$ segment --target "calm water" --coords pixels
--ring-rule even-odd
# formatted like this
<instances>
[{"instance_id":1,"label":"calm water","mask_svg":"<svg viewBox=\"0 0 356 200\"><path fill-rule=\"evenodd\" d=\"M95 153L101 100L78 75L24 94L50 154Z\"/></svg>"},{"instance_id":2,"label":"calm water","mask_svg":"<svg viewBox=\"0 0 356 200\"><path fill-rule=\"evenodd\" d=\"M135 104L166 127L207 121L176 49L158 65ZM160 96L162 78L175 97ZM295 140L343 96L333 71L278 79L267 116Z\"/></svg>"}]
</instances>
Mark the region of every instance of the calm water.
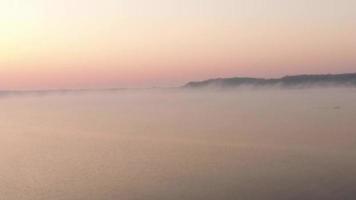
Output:
<instances>
[{"instance_id":1,"label":"calm water","mask_svg":"<svg viewBox=\"0 0 356 200\"><path fill-rule=\"evenodd\" d=\"M241 90L220 92L214 91L161 91L157 90L143 91L128 91L37 96L9 96L0 98L0 198L8 200L113 200L235 200L280 199L313 200L356 199L356 89L329 89L277 90Z\"/></svg>"}]
</instances>

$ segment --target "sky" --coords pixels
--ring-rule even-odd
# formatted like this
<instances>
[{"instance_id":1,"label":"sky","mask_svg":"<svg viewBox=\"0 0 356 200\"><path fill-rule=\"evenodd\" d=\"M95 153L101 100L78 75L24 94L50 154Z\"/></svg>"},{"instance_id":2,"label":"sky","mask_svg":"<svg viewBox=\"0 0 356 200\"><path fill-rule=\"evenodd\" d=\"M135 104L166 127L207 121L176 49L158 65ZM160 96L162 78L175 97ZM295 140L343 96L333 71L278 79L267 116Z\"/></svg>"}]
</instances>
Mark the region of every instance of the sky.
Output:
<instances>
[{"instance_id":1,"label":"sky","mask_svg":"<svg viewBox=\"0 0 356 200\"><path fill-rule=\"evenodd\" d=\"M181 85L188 81L219 77L247 76L262 77L275 77L291 74L318 73L335 73L356 72L356 0L170 0L0 0L0 90L44 89L133 87L174 86Z\"/></svg>"}]
</instances>

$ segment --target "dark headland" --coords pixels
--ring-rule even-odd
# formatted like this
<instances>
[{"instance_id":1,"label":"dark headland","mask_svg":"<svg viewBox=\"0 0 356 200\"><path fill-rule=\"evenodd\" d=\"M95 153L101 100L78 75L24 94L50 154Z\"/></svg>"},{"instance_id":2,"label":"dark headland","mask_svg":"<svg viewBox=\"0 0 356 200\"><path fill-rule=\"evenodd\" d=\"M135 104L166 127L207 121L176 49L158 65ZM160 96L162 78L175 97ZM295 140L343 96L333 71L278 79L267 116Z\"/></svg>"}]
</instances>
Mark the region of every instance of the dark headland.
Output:
<instances>
[{"instance_id":1,"label":"dark headland","mask_svg":"<svg viewBox=\"0 0 356 200\"><path fill-rule=\"evenodd\" d=\"M356 87L356 73L347 73L343 74L323 74L301 75L287 76L280 78L273 78L269 79L263 78L239 77L227 78L223 78L211 79L202 81L190 82L183 86L185 88L206 88L210 87L221 88L231 88L243 86L262 87L278 87L295 88L318 87L334 87L332 86L341 87Z\"/></svg>"}]
</instances>

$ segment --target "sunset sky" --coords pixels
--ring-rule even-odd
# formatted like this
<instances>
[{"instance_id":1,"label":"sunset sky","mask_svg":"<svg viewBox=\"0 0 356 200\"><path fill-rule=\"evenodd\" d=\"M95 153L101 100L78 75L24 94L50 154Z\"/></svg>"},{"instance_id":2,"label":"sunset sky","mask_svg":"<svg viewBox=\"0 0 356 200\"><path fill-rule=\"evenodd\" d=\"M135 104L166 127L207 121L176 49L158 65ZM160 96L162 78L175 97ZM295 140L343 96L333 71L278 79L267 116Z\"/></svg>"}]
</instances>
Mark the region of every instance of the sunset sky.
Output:
<instances>
[{"instance_id":1,"label":"sunset sky","mask_svg":"<svg viewBox=\"0 0 356 200\"><path fill-rule=\"evenodd\" d=\"M132 87L170 86L181 85L188 81L217 77L246 76L273 77L289 74L316 73L333 73L356 72L356 0L174 0L0 0L0 89L38 89L83 88Z\"/></svg>"}]
</instances>

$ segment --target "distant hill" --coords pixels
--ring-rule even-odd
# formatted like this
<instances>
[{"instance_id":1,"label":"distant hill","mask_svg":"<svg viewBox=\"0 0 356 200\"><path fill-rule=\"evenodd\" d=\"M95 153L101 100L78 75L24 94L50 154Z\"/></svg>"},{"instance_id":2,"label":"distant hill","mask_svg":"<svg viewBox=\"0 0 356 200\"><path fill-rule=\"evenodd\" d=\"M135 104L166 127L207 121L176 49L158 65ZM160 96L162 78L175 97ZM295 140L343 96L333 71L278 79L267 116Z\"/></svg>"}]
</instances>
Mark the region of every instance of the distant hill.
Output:
<instances>
[{"instance_id":1,"label":"distant hill","mask_svg":"<svg viewBox=\"0 0 356 200\"><path fill-rule=\"evenodd\" d=\"M185 88L204 88L208 87L223 88L229 88L242 86L263 87L269 87L271 86L295 88L300 88L320 86L356 86L356 73L350 73L346 74L324 74L316 75L318 74L310 75L303 75L287 76L280 78L270 79L260 78L240 77L211 79L207 80L194 82L190 82L183 86Z\"/></svg>"}]
</instances>

